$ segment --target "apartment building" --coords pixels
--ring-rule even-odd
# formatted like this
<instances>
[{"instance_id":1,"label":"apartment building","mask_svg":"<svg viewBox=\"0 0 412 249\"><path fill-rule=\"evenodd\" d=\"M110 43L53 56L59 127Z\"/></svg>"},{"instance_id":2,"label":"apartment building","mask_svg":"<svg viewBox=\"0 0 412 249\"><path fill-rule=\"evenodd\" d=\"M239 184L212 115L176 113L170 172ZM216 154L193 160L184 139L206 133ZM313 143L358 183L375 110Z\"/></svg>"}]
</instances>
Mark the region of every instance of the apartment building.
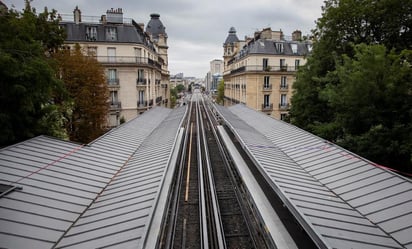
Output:
<instances>
[{"instance_id":1,"label":"apartment building","mask_svg":"<svg viewBox=\"0 0 412 249\"><path fill-rule=\"evenodd\" d=\"M267 114L279 119L284 119L286 116L290 107L290 100L292 93L292 85L296 78L296 72L300 66L306 63L306 57L311 51L312 45L311 41L302 41L301 32L297 31L293 32L291 39L286 39L282 31L272 31L271 28L266 28L261 31L256 32L253 37L245 37L245 40L240 40L237 36L235 28L232 27L223 45L224 51L224 68L223 77L225 84L225 101L231 104L242 103L249 107Z\"/></svg>"},{"instance_id":2,"label":"apartment building","mask_svg":"<svg viewBox=\"0 0 412 249\"><path fill-rule=\"evenodd\" d=\"M211 61L210 62L210 70L207 75L205 79L205 89L208 91L215 91L217 90L217 86L219 82L220 79L222 78L224 66L223 68L223 60L219 59L215 59Z\"/></svg>"},{"instance_id":3,"label":"apartment building","mask_svg":"<svg viewBox=\"0 0 412 249\"><path fill-rule=\"evenodd\" d=\"M159 18L160 14L151 14L151 18L145 29L144 24L136 22L132 19L123 17L123 9L109 9L102 17L82 16L80 8L76 7L71 15L60 15L60 25L67 31L66 47L71 49L76 43L86 50L88 56L94 56L104 66L110 93L109 101L110 107L110 112L108 116L108 126L113 127L119 125L121 119L128 121L156 105L160 106L169 107L169 81L167 36L165 28Z\"/></svg>"}]
</instances>

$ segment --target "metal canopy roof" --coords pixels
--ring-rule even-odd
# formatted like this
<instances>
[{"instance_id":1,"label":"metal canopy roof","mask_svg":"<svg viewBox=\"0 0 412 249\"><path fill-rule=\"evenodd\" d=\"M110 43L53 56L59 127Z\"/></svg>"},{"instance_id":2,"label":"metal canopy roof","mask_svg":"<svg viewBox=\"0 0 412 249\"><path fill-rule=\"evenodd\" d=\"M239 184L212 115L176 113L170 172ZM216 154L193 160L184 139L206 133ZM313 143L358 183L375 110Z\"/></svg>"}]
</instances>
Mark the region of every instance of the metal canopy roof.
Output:
<instances>
[{"instance_id":1,"label":"metal canopy roof","mask_svg":"<svg viewBox=\"0 0 412 249\"><path fill-rule=\"evenodd\" d=\"M164 171L170 162L170 156L175 146L175 138L187 108L173 110L157 107L101 137L92 143L85 146L42 136L34 138L0 150L0 183L21 186L23 190L16 190L0 198L0 248L46 248L59 247L94 248L104 246L138 247L146 236L145 232L150 222L151 213L156 202Z\"/></svg>"},{"instance_id":2,"label":"metal canopy roof","mask_svg":"<svg viewBox=\"0 0 412 249\"><path fill-rule=\"evenodd\" d=\"M286 123L274 119L241 105L237 105L229 108L219 107L219 111L228 125L235 133L247 151L258 164L273 188L313 239L317 242L318 246L325 248L412 248L412 182L404 177L378 167L373 163L307 132Z\"/></svg>"}]
</instances>

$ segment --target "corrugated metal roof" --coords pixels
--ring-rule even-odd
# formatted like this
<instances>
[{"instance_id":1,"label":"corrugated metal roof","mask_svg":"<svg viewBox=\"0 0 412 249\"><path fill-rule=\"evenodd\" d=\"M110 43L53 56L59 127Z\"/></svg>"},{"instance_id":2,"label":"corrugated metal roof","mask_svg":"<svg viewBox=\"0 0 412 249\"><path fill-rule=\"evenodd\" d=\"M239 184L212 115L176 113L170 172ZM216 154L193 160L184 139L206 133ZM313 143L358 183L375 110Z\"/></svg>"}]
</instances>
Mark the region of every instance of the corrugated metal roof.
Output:
<instances>
[{"instance_id":1,"label":"corrugated metal roof","mask_svg":"<svg viewBox=\"0 0 412 249\"><path fill-rule=\"evenodd\" d=\"M186 109L182 108L173 111L163 108L155 108L141 116L108 133L90 144L85 146L42 136L0 150L0 183L17 185L23 187L22 191L17 190L0 198L0 248L51 248L59 242L58 247L72 246L84 248L102 246L124 242L131 243L136 247L138 240L143 237L150 213L155 202L162 176L162 169L168 165L168 155L173 149L175 137Z\"/></svg>"},{"instance_id":2,"label":"corrugated metal roof","mask_svg":"<svg viewBox=\"0 0 412 249\"><path fill-rule=\"evenodd\" d=\"M236 105L228 109L220 107L219 110L227 122L238 135L241 141L271 181L273 187L310 234L322 244L329 248L412 248L412 181L387 170L376 167L373 163L307 132L286 123L274 119L241 105Z\"/></svg>"}]
</instances>

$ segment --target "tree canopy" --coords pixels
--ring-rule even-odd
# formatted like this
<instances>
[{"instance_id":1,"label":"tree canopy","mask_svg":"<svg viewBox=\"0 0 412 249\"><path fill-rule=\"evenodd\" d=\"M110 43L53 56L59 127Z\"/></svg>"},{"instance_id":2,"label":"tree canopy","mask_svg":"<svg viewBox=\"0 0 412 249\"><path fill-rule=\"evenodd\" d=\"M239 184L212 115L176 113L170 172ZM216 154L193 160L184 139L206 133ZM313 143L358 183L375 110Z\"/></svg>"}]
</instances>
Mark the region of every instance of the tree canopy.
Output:
<instances>
[{"instance_id":1,"label":"tree canopy","mask_svg":"<svg viewBox=\"0 0 412 249\"><path fill-rule=\"evenodd\" d=\"M106 82L103 68L93 56L84 55L84 52L77 43L73 50L62 50L55 55L59 66L59 73L66 89L72 102L72 114L68 117L69 121L67 125L67 131L71 140L80 142L87 143L97 138L105 132L108 110L108 88Z\"/></svg>"},{"instance_id":2,"label":"tree canopy","mask_svg":"<svg viewBox=\"0 0 412 249\"><path fill-rule=\"evenodd\" d=\"M314 38L314 47L306 65L299 70L294 87L290 117L292 123L334 142L371 160L404 171L411 171L412 165L412 75L411 58L412 30L412 0L326 0L323 9L322 17L318 19L316 28L313 32Z\"/></svg>"},{"instance_id":3,"label":"tree canopy","mask_svg":"<svg viewBox=\"0 0 412 249\"><path fill-rule=\"evenodd\" d=\"M72 53L61 50L65 37L65 32L59 25L55 10L49 12L46 7L43 12L39 14L30 5L30 1L26 0L26 8L21 12L10 10L0 12L0 85L1 89L0 96L0 146L5 146L39 135L48 135L85 143L89 142L104 132L108 107L108 91L103 70L97 61L91 57L84 56L78 46Z\"/></svg>"},{"instance_id":4,"label":"tree canopy","mask_svg":"<svg viewBox=\"0 0 412 249\"><path fill-rule=\"evenodd\" d=\"M1 12L0 17L0 84L1 88L0 97L0 127L1 131L0 140L0 146L7 145L41 134L63 137L65 136L64 128L61 124L65 121L59 106L55 102L56 98L64 99L64 89L61 81L56 78L50 54L57 50L64 40L64 34L59 28L55 18L55 11L49 12L46 8L42 14L37 15L34 9L31 9L29 2L26 2L26 7L22 13L13 10Z\"/></svg>"},{"instance_id":5,"label":"tree canopy","mask_svg":"<svg viewBox=\"0 0 412 249\"><path fill-rule=\"evenodd\" d=\"M218 85L217 90L217 103L222 104L223 106L224 102L224 80L221 80Z\"/></svg>"}]
</instances>

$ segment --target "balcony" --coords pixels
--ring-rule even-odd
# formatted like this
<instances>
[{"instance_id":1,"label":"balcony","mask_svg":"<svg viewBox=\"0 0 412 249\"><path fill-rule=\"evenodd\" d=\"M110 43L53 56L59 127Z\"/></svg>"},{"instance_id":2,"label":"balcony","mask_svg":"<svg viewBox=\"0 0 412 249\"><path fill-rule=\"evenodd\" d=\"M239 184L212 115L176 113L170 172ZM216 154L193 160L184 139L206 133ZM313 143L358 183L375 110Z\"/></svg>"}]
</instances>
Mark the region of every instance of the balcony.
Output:
<instances>
[{"instance_id":1,"label":"balcony","mask_svg":"<svg viewBox=\"0 0 412 249\"><path fill-rule=\"evenodd\" d=\"M145 87L147 84L147 79L141 78L137 78L136 81L136 86L139 87L139 86L141 87Z\"/></svg>"},{"instance_id":2,"label":"balcony","mask_svg":"<svg viewBox=\"0 0 412 249\"><path fill-rule=\"evenodd\" d=\"M262 111L273 111L273 104L262 104Z\"/></svg>"},{"instance_id":3,"label":"balcony","mask_svg":"<svg viewBox=\"0 0 412 249\"><path fill-rule=\"evenodd\" d=\"M242 72L246 71L246 67L245 66L241 66L243 67L240 67L234 70L230 70L232 71L229 73L233 74Z\"/></svg>"},{"instance_id":4,"label":"balcony","mask_svg":"<svg viewBox=\"0 0 412 249\"><path fill-rule=\"evenodd\" d=\"M119 101L114 101L110 102L109 110L112 111L116 111L121 109L121 102Z\"/></svg>"},{"instance_id":5,"label":"balcony","mask_svg":"<svg viewBox=\"0 0 412 249\"><path fill-rule=\"evenodd\" d=\"M147 101L137 101L137 109L139 110L143 110L147 109L148 105L147 107Z\"/></svg>"},{"instance_id":6,"label":"balcony","mask_svg":"<svg viewBox=\"0 0 412 249\"><path fill-rule=\"evenodd\" d=\"M109 88L118 88L120 87L119 83L119 79L117 78L113 78L111 79L107 79L107 83Z\"/></svg>"},{"instance_id":7,"label":"balcony","mask_svg":"<svg viewBox=\"0 0 412 249\"><path fill-rule=\"evenodd\" d=\"M289 103L280 103L279 106L279 110L288 110L290 106Z\"/></svg>"},{"instance_id":8,"label":"balcony","mask_svg":"<svg viewBox=\"0 0 412 249\"><path fill-rule=\"evenodd\" d=\"M230 74L234 74L244 72L254 72L252 73L261 72L292 72L290 73L295 72L299 69L294 66L280 65L282 66L268 66L264 67L261 65L246 65L248 66L244 66L234 69L230 70Z\"/></svg>"},{"instance_id":9,"label":"balcony","mask_svg":"<svg viewBox=\"0 0 412 249\"><path fill-rule=\"evenodd\" d=\"M288 85L286 84L281 84L280 86L280 90L281 92L288 91Z\"/></svg>"},{"instance_id":10,"label":"balcony","mask_svg":"<svg viewBox=\"0 0 412 249\"><path fill-rule=\"evenodd\" d=\"M272 84L263 84L262 91L272 91Z\"/></svg>"},{"instance_id":11,"label":"balcony","mask_svg":"<svg viewBox=\"0 0 412 249\"><path fill-rule=\"evenodd\" d=\"M160 96L156 98L156 104L160 104L158 103L162 102L162 96Z\"/></svg>"},{"instance_id":12,"label":"balcony","mask_svg":"<svg viewBox=\"0 0 412 249\"><path fill-rule=\"evenodd\" d=\"M97 59L97 61L103 64L125 64L138 65L149 66L155 68L161 69L161 64L158 62L148 58L143 57L127 56L92 56Z\"/></svg>"}]
</instances>

